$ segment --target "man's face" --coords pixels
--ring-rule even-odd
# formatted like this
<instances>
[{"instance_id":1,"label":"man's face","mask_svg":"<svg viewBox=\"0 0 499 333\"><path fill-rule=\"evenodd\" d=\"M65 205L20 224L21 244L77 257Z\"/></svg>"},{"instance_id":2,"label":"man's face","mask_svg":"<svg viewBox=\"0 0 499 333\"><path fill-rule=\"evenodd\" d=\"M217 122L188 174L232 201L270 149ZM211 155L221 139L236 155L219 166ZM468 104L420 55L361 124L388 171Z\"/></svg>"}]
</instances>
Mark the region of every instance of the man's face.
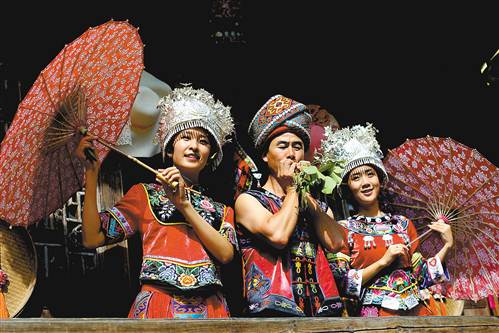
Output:
<instances>
[{"instance_id":1,"label":"man's face","mask_svg":"<svg viewBox=\"0 0 499 333\"><path fill-rule=\"evenodd\" d=\"M304 159L304 154L305 152L303 140L295 134L291 132L286 132L272 139L272 140L267 151L262 158L267 164L271 171L276 171L280 162L285 159L290 159L295 162L298 162Z\"/></svg>"}]
</instances>

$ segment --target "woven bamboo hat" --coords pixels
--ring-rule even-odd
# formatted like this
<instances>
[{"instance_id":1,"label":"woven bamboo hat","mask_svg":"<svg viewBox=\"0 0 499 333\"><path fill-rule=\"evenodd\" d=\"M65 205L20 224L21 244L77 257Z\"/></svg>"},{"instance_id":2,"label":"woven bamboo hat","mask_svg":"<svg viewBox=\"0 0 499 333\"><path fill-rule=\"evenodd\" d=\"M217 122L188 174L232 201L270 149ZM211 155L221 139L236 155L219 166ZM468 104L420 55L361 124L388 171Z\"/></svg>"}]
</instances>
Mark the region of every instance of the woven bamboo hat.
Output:
<instances>
[{"instance_id":1,"label":"woven bamboo hat","mask_svg":"<svg viewBox=\"0 0 499 333\"><path fill-rule=\"evenodd\" d=\"M19 227L10 228L10 226L0 220L0 269L7 274L9 282L3 292L10 317L14 317L18 315L24 307L30 298L36 283L37 269L37 259L34 244L27 230L23 228Z\"/></svg>"}]
</instances>

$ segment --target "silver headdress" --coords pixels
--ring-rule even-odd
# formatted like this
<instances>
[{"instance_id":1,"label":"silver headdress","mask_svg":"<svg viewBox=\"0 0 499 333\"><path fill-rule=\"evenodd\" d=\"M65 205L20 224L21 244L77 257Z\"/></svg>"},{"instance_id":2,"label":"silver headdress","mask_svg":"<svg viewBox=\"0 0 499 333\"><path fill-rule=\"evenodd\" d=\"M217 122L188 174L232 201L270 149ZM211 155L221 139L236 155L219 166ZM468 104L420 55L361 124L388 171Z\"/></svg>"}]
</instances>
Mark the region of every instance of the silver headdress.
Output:
<instances>
[{"instance_id":1,"label":"silver headdress","mask_svg":"<svg viewBox=\"0 0 499 333\"><path fill-rule=\"evenodd\" d=\"M166 148L171 139L178 133L183 130L196 127L201 127L209 132L216 142L218 151L216 158L213 162L212 167L214 169L219 165L223 158L222 147L226 142L230 140L229 136L234 132L234 123L230 113L230 106L224 106L220 101L216 101L210 93L203 89L195 89L190 86L174 89L171 94L161 98L157 106L161 113L159 129L156 135L156 139L161 145L163 153L163 158L165 158Z\"/></svg>"},{"instance_id":2,"label":"silver headdress","mask_svg":"<svg viewBox=\"0 0 499 333\"><path fill-rule=\"evenodd\" d=\"M387 182L388 176L381 160L383 155L375 136L378 131L372 124L366 122L366 126L356 125L350 128L349 127L333 131L332 127L326 127L324 137L321 143L321 150L315 154L315 159L321 164L333 161L333 162L342 162L346 165L341 175L343 182L345 176L353 169L359 166L367 164L374 166L378 171L382 185Z\"/></svg>"}]
</instances>

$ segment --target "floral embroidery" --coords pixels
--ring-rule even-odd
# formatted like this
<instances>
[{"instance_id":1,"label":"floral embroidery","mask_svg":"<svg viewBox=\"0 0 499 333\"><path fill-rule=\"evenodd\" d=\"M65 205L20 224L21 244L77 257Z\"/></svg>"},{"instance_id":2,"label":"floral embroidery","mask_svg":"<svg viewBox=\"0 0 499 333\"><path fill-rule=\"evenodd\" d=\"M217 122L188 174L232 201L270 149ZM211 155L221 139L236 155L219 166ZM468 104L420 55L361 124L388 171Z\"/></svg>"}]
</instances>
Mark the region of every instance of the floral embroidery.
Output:
<instances>
[{"instance_id":1,"label":"floral embroidery","mask_svg":"<svg viewBox=\"0 0 499 333\"><path fill-rule=\"evenodd\" d=\"M238 243L237 241L236 232L234 228L231 224L227 222L223 222L222 226L219 232L222 236L223 236L235 247L238 252L239 249Z\"/></svg>"},{"instance_id":2,"label":"floral embroidery","mask_svg":"<svg viewBox=\"0 0 499 333\"><path fill-rule=\"evenodd\" d=\"M175 207L170 201L169 201L160 206L157 210L157 213L162 221L166 220L172 215L176 208Z\"/></svg>"},{"instance_id":3,"label":"floral embroidery","mask_svg":"<svg viewBox=\"0 0 499 333\"><path fill-rule=\"evenodd\" d=\"M395 271L389 275L386 283L387 287L391 288L392 290L401 292L402 291L409 286L410 286L411 280L410 276L405 272L402 270L397 270Z\"/></svg>"},{"instance_id":4,"label":"floral embroidery","mask_svg":"<svg viewBox=\"0 0 499 333\"><path fill-rule=\"evenodd\" d=\"M178 263L171 262L164 260L152 259L145 257L143 261L140 277L141 281L151 281L159 283L168 284L179 288L180 289L194 289L205 286L212 285L222 285L216 265L211 262L193 267L182 265Z\"/></svg>"},{"instance_id":5,"label":"floral embroidery","mask_svg":"<svg viewBox=\"0 0 499 333\"><path fill-rule=\"evenodd\" d=\"M158 268L160 280L161 279L167 281L172 281L177 280L177 276L175 267L174 265L170 265L166 266L167 265L163 265Z\"/></svg>"},{"instance_id":6,"label":"floral embroidery","mask_svg":"<svg viewBox=\"0 0 499 333\"><path fill-rule=\"evenodd\" d=\"M125 231L120 223L116 219L116 218L107 211L99 213L101 224L101 229L104 233L106 237L106 244L118 242L124 239L126 235Z\"/></svg>"},{"instance_id":7,"label":"floral embroidery","mask_svg":"<svg viewBox=\"0 0 499 333\"><path fill-rule=\"evenodd\" d=\"M148 196L152 212L160 223L165 225L175 223L173 224L184 223L184 217L178 212L173 204L166 196L163 188L157 184L143 184ZM191 203L200 216L217 230L219 230L223 219L225 206L222 204L214 201L208 197L197 193L193 192L189 195Z\"/></svg>"},{"instance_id":8,"label":"floral embroidery","mask_svg":"<svg viewBox=\"0 0 499 333\"><path fill-rule=\"evenodd\" d=\"M361 310L360 316L363 317L377 317L379 316L379 312L377 307L373 306L363 306Z\"/></svg>"},{"instance_id":9,"label":"floral embroidery","mask_svg":"<svg viewBox=\"0 0 499 333\"><path fill-rule=\"evenodd\" d=\"M348 271L348 276L346 289L346 293L350 295L353 295L359 297L360 295L361 288L362 284L362 270L360 270L352 269Z\"/></svg>"},{"instance_id":10,"label":"floral embroidery","mask_svg":"<svg viewBox=\"0 0 499 333\"><path fill-rule=\"evenodd\" d=\"M207 211L211 212L215 212L215 208L214 207L207 199L204 199L200 201L200 207Z\"/></svg>"},{"instance_id":11,"label":"floral embroidery","mask_svg":"<svg viewBox=\"0 0 499 333\"><path fill-rule=\"evenodd\" d=\"M326 257L328 261L329 266L336 280L340 280L344 275L345 277L350 266L350 257L340 252L334 253L326 252Z\"/></svg>"},{"instance_id":12,"label":"floral embroidery","mask_svg":"<svg viewBox=\"0 0 499 333\"><path fill-rule=\"evenodd\" d=\"M368 286L361 289L362 280L355 277L361 276L360 272L352 268L350 256L342 253L332 254L327 255L328 262L338 284L345 294L360 297L362 316L377 316L379 307L395 310L410 310L422 302L421 290L448 278L448 272L433 258L426 260L417 252L413 254L411 268L391 268L383 271L370 282ZM410 221L405 216L388 214L382 217L373 218L361 216L351 217L339 223L348 230L348 239L350 251L353 250L354 246L363 246L366 251L375 247L378 240L378 246L384 245L386 248L395 243L395 234L407 245L410 241L408 230ZM435 267L435 273L429 272ZM351 251L349 255L355 254ZM355 245L354 242L361 242Z\"/></svg>"},{"instance_id":13,"label":"floral embroidery","mask_svg":"<svg viewBox=\"0 0 499 333\"><path fill-rule=\"evenodd\" d=\"M195 275L189 274L190 275L182 274L181 274L178 279L179 283L183 286L185 287L189 287L195 285L197 281L196 277L193 276Z\"/></svg>"}]
</instances>

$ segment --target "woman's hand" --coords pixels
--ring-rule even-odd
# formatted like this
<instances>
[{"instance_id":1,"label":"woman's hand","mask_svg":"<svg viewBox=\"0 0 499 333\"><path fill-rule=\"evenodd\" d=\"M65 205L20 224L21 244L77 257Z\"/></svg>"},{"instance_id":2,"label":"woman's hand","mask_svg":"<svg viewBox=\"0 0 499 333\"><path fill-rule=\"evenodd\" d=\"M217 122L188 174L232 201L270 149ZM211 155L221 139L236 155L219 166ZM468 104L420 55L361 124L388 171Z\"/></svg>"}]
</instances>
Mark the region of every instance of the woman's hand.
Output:
<instances>
[{"instance_id":1,"label":"woman's hand","mask_svg":"<svg viewBox=\"0 0 499 333\"><path fill-rule=\"evenodd\" d=\"M399 261L400 268L408 267L410 265L409 254L409 250L407 246L402 244L394 244L389 246L382 258L367 267L363 270L362 277L362 285L364 286L368 285L369 281L377 275L381 271L391 265L394 261L398 259Z\"/></svg>"},{"instance_id":2,"label":"woman's hand","mask_svg":"<svg viewBox=\"0 0 499 333\"><path fill-rule=\"evenodd\" d=\"M85 149L94 149L93 142L98 137L87 135L82 137L75 151L75 155L85 164L85 192L82 219L82 242L85 247L93 249L105 244L105 236L101 228L101 222L97 206L97 188L98 176L100 165L99 161L94 159L90 160L85 152Z\"/></svg>"},{"instance_id":3,"label":"woman's hand","mask_svg":"<svg viewBox=\"0 0 499 333\"><path fill-rule=\"evenodd\" d=\"M454 244L452 230L450 225L446 223L445 223L443 219L439 219L439 220L428 225L429 228L435 231L440 233L440 237L441 237L444 243L444 246L447 246L448 248L452 248Z\"/></svg>"},{"instance_id":4,"label":"woman's hand","mask_svg":"<svg viewBox=\"0 0 499 333\"><path fill-rule=\"evenodd\" d=\"M440 250L436 255L443 263L448 252L454 245L453 237L451 228L449 224L445 223L444 219L441 218L436 221L428 225L430 229L440 233L440 236L444 243L443 247Z\"/></svg>"},{"instance_id":5,"label":"woman's hand","mask_svg":"<svg viewBox=\"0 0 499 333\"><path fill-rule=\"evenodd\" d=\"M180 210L190 203L185 194L185 182L181 175L179 170L175 166L164 169L160 169L158 170L164 178L166 182L156 176L156 181L162 184L166 194L167 198ZM175 182L179 184L174 188L170 185Z\"/></svg>"},{"instance_id":6,"label":"woman's hand","mask_svg":"<svg viewBox=\"0 0 499 333\"><path fill-rule=\"evenodd\" d=\"M409 252L408 247L402 244L394 244L389 246L383 257L379 259L379 263L382 267L386 267L390 265L393 261L399 257L404 256L408 257Z\"/></svg>"},{"instance_id":7,"label":"woman's hand","mask_svg":"<svg viewBox=\"0 0 499 333\"><path fill-rule=\"evenodd\" d=\"M93 142L98 137L90 135L85 135L80 141L75 151L75 154L85 165L87 173L89 172L96 175L98 173L100 166L100 162L98 161L89 160L86 156L85 149L94 149Z\"/></svg>"}]
</instances>

